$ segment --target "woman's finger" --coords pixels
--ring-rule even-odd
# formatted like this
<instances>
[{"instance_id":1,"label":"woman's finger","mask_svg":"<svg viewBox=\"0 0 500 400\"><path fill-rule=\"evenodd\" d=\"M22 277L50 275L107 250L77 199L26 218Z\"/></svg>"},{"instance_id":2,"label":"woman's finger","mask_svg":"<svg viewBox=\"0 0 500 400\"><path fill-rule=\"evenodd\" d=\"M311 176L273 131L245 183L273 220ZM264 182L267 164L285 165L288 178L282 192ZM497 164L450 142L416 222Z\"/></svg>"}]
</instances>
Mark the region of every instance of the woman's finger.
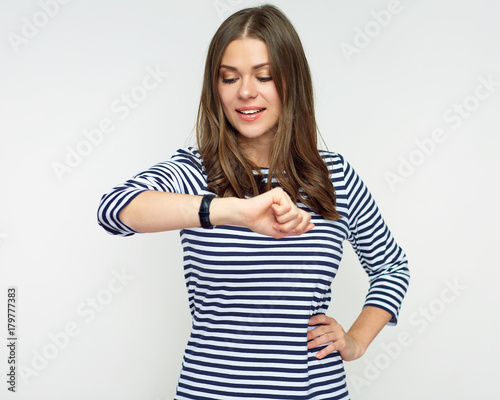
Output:
<instances>
[{"instance_id":1,"label":"woman's finger","mask_svg":"<svg viewBox=\"0 0 500 400\"><path fill-rule=\"evenodd\" d=\"M279 238L286 237L298 236L307 232L314 228L315 225L313 223L309 223L304 230L301 230L293 229L287 232L282 232L279 227L279 224L275 224L274 229L278 232L280 232ZM278 238L277 236L274 237Z\"/></svg>"},{"instance_id":2,"label":"woman's finger","mask_svg":"<svg viewBox=\"0 0 500 400\"><path fill-rule=\"evenodd\" d=\"M277 218L282 216L285 215L290 212L291 208L290 204L286 202L284 203L273 203L271 206L275 215Z\"/></svg>"},{"instance_id":3,"label":"woman's finger","mask_svg":"<svg viewBox=\"0 0 500 400\"><path fill-rule=\"evenodd\" d=\"M316 354L316 358L321 359L335 351L340 350L336 347L338 346L338 342L334 342L324 348Z\"/></svg>"},{"instance_id":4,"label":"woman's finger","mask_svg":"<svg viewBox=\"0 0 500 400\"><path fill-rule=\"evenodd\" d=\"M303 216L298 212L296 212L292 211L280 217L276 217L279 224L279 229L283 231L284 232L288 232L296 228L303 220Z\"/></svg>"},{"instance_id":5,"label":"woman's finger","mask_svg":"<svg viewBox=\"0 0 500 400\"><path fill-rule=\"evenodd\" d=\"M307 332L307 339L310 340L314 339L323 335L330 331L331 331L331 329L329 325L321 325Z\"/></svg>"},{"instance_id":6,"label":"woman's finger","mask_svg":"<svg viewBox=\"0 0 500 400\"><path fill-rule=\"evenodd\" d=\"M318 314L311 317L310 317L309 321L309 325L318 325L322 324L323 325L333 323L338 323L335 319L324 314Z\"/></svg>"}]
</instances>

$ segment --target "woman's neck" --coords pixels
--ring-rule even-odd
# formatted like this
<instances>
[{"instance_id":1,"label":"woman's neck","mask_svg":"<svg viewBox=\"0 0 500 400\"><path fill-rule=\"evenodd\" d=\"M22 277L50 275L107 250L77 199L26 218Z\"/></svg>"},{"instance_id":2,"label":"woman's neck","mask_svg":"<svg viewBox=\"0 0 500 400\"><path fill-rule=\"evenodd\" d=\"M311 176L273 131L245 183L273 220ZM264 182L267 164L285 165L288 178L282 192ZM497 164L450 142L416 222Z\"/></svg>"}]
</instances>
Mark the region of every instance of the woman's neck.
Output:
<instances>
[{"instance_id":1,"label":"woman's neck","mask_svg":"<svg viewBox=\"0 0 500 400\"><path fill-rule=\"evenodd\" d=\"M268 168L269 166L271 150L274 137L274 134L265 137L261 137L257 139L250 139L240 136L239 143L241 150L245 157L255 165L259 167Z\"/></svg>"}]
</instances>

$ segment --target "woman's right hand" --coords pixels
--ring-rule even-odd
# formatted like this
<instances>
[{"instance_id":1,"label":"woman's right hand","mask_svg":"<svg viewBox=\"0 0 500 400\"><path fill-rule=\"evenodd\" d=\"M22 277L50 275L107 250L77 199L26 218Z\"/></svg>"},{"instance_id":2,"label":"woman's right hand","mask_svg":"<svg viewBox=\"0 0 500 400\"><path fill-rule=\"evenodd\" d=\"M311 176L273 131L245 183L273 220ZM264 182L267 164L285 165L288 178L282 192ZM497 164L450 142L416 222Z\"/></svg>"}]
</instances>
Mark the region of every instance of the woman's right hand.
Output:
<instances>
[{"instance_id":1,"label":"woman's right hand","mask_svg":"<svg viewBox=\"0 0 500 400\"><path fill-rule=\"evenodd\" d=\"M310 223L311 215L307 212L297 207L285 191L280 188L276 188L269 191L249 199L242 199L239 203L239 214L241 219L238 224L246 227L255 232L276 238L281 238L287 236L297 236L310 230L314 227L314 224Z\"/></svg>"}]
</instances>

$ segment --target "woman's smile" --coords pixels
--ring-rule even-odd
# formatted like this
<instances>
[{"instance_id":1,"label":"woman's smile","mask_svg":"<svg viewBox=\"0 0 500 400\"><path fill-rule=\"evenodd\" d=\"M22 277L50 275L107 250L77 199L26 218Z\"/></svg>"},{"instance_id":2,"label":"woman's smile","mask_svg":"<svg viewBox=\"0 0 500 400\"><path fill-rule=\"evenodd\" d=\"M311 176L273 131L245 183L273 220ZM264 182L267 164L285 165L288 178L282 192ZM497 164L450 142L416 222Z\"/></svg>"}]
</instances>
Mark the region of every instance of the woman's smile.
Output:
<instances>
[{"instance_id":1,"label":"woman's smile","mask_svg":"<svg viewBox=\"0 0 500 400\"><path fill-rule=\"evenodd\" d=\"M265 112L266 108L263 108L251 106L247 106L245 107L241 107L235 110L238 112L239 116L242 120L250 122L255 120L261 117L264 112Z\"/></svg>"}]
</instances>

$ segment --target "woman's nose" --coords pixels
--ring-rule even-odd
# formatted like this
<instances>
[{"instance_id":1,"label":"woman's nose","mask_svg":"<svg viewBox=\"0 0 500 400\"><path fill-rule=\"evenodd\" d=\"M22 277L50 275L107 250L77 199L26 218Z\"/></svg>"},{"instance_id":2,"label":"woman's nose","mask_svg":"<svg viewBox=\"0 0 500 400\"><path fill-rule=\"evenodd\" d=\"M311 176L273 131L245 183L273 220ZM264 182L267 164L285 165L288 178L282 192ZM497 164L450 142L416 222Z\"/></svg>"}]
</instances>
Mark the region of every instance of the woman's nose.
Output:
<instances>
[{"instance_id":1,"label":"woman's nose","mask_svg":"<svg viewBox=\"0 0 500 400\"><path fill-rule=\"evenodd\" d=\"M257 95L257 90L255 84L251 79L247 79L243 78L240 86L238 92L239 97L243 99L252 98L256 97Z\"/></svg>"}]
</instances>

